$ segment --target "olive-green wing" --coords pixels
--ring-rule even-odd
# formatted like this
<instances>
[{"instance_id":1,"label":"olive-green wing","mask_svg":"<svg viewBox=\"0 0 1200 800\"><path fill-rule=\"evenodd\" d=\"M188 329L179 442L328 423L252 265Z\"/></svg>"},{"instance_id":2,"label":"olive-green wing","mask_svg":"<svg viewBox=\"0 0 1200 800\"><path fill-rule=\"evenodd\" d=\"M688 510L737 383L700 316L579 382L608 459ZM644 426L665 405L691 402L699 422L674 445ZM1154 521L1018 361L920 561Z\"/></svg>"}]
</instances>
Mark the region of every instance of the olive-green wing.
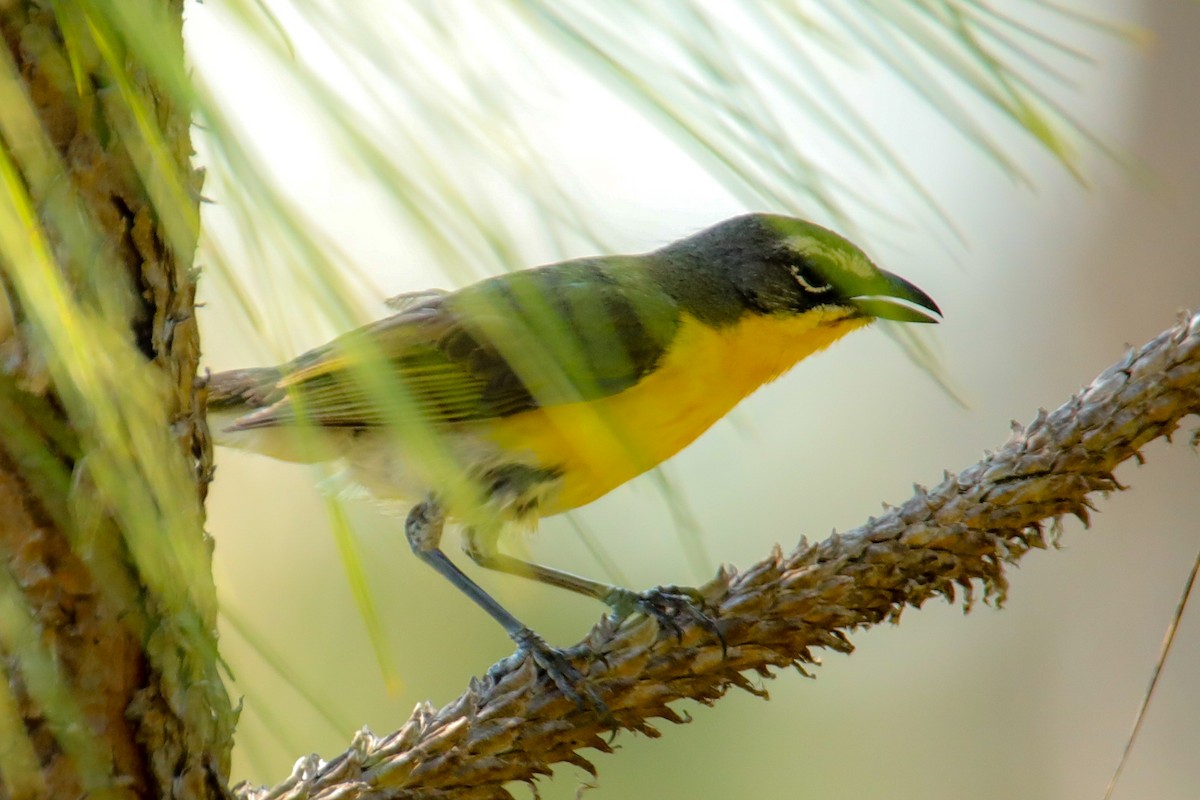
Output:
<instances>
[{"instance_id":1,"label":"olive-green wing","mask_svg":"<svg viewBox=\"0 0 1200 800\"><path fill-rule=\"evenodd\" d=\"M539 407L609 396L633 385L659 362L678 326L678 310L673 301L648 281L633 259L592 259L552 265L490 279L455 293L423 292L389 301L399 313L350 333L287 364L277 387L279 398L269 406L244 417L233 427L243 429L288 423L300 419L324 426L366 427L415 416L437 424L497 418Z\"/></svg>"}]
</instances>

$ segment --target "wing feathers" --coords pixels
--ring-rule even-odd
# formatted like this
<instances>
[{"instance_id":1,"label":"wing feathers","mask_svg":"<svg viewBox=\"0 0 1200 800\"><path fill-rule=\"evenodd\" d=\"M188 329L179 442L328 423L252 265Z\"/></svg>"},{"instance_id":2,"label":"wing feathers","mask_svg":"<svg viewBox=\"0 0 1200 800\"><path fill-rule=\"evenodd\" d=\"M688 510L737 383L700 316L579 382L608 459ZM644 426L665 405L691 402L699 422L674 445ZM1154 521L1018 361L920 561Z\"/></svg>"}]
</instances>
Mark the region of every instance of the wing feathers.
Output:
<instances>
[{"instance_id":1,"label":"wing feathers","mask_svg":"<svg viewBox=\"0 0 1200 800\"><path fill-rule=\"evenodd\" d=\"M609 273L618 260L590 259L519 272L485 281L453 294L435 290L402 295L387 301L398 313L345 335L282 366L271 391L274 403L239 420L234 429L256 428L304 420L323 426L368 427L416 415L432 423L451 423L500 417L543 406L605 396L627 389L653 368L666 348L679 320L675 303L629 269L621 281Z\"/></svg>"}]
</instances>

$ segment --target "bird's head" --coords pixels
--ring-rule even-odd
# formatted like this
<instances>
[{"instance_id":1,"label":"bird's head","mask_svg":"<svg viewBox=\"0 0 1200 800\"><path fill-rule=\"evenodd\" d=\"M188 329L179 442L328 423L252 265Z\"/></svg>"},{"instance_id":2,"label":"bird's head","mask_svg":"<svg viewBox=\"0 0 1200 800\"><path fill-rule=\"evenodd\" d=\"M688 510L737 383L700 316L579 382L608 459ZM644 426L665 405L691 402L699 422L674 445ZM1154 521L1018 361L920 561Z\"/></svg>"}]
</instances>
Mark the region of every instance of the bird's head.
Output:
<instances>
[{"instance_id":1,"label":"bird's head","mask_svg":"<svg viewBox=\"0 0 1200 800\"><path fill-rule=\"evenodd\" d=\"M675 245L691 257L700 269L712 272L713 283L733 288L743 309L765 314L797 314L816 309L846 310L846 318L876 318L907 322L936 323L941 313L936 303L920 288L898 276L877 267L860 248L837 233L810 222L790 217L759 213L732 218Z\"/></svg>"}]
</instances>

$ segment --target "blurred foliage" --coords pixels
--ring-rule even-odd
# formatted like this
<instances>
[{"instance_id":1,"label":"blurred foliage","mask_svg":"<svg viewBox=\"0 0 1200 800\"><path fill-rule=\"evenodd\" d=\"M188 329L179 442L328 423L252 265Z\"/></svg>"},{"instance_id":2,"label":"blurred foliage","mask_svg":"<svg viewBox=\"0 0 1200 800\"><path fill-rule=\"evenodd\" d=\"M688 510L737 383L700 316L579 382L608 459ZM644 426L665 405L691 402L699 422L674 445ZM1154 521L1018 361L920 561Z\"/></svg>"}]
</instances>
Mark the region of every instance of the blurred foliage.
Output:
<instances>
[{"instance_id":1,"label":"blurred foliage","mask_svg":"<svg viewBox=\"0 0 1200 800\"><path fill-rule=\"evenodd\" d=\"M1003 11L972 0L680 2L508 0L504 2L337 3L324 0L209 0L186 11L228 16L239 28L239 40L278 65L282 92L315 112L321 127L303 135L323 137L369 180L423 249L412 258L442 265L452 283L525 265L509 224L512 214L540 220L552 241L580 238L602 249L605 239L571 191L540 159L537 140L522 112L536 73L530 52L582 66L657 124L747 206L797 214L853 229L866 216L888 217L890 208L862 192L855 177L830 171L831 149L856 159L865 172L896 176L927 210L929 223L953 232L953 222L881 132L838 88L845 71L883 67L1016 181L1029 181L1021 156L1030 142L1076 175L1080 149L1100 146L1060 104L1048 87L1068 82L1057 65L1088 60L1070 41L1041 34L1044 19L1128 37L1130 31L1049 2L1026 2ZM20 305L19 335L25 351L0 368L34 382L42 369L60 393L83 455L73 482L91 481L103 511L115 515L149 584L181 619L212 610L201 540L158 533L194 525L189 477L164 439L160 393L130 343L124 299L112 290L115 265L81 269L100 248L44 132L22 96L19 77L8 60L0 65L0 263L5 291ZM104 102L177 253L188 259L199 225L189 179L169 157L174 144L136 90L149 75L176 104L194 107L210 194L238 225L238 252L263 254L252 267L237 262L227 241L206 240L203 266L240 306L252 328L284 356L317 331L341 331L374 317L362 300L376 293L367 276L329 241L311 215L288 198L284 179L263 166L262 153L273 147L238 122L199 62L188 69L168 5L150 0L81 0L54 4L66 40L62 75L83 103ZM111 79L100 99L83 77L94 67ZM498 200L497 185L516 190L528 204L518 209ZM26 447L31 460L60 433L50 430ZM398 403L388 380L373 382L384 406ZM360 577L355 590L367 620L376 616ZM67 492L68 477L50 473L46 486ZM4 426L5 443L22 442L18 426ZM98 511L72 508L79 521Z\"/></svg>"},{"instance_id":2,"label":"blurred foliage","mask_svg":"<svg viewBox=\"0 0 1200 800\"><path fill-rule=\"evenodd\" d=\"M865 217L888 219L894 206L862 192L861 176L840 174L826 165L853 160L868 175L891 175L925 208L926 224L957 236L951 219L840 83L847 71L881 69L1017 181L1031 181L1020 162L1031 144L1077 176L1080 148L1099 145L1046 87L1069 82L1059 65L1088 61L1084 51L1040 32L1046 20L1083 32L1133 36L1132 31L1050 3L1032 2L1008 13L979 2L749 2L609 3L528 1L373 4L231 0L202 10L227 17L269 64L278 64L279 91L318 121L308 135L323 139L372 186L419 248L411 260L438 264L455 285L527 265L512 219L537 219L552 242L582 241L604 250L604 237L589 218L588 199L541 158L536 118L526 113L531 97L549 86L543 72L560 62L581 66L653 121L748 207L788 212L854 231ZM322 228L321 220L295 205L286 192L290 177L263 167L262 155L272 147L233 117L198 62L194 88L210 197L217 198L234 234L204 241L204 265L278 359L379 315L365 304L379 293ZM656 480L675 516L684 551L699 574L712 570L683 498L661 474ZM927 340L898 326L887 327L911 358L948 387ZM406 417L403 388L363 370L378 402L399 423ZM378 618L343 533L339 540L364 621ZM421 460L451 464L434 437L425 434ZM230 252L251 254L253 270L236 263ZM593 538L587 546L609 562ZM388 662L375 633L378 659ZM404 436L411 452L416 430Z\"/></svg>"},{"instance_id":3,"label":"blurred foliage","mask_svg":"<svg viewBox=\"0 0 1200 800\"><path fill-rule=\"evenodd\" d=\"M1020 161L1030 141L1077 176L1081 146L1102 147L1056 99L1050 88L1071 82L1060 67L1089 59L1070 42L1041 33L1047 22L1072 24L1081 34L1099 29L1132 38L1136 32L1048 2L1028 2L1007 13L980 2L749 2L605 3L529 0L388 4L231 0L204 8L232 18L267 59L280 64L281 92L314 111L330 144L377 187L427 252L413 255L440 264L455 284L525 264L508 215L534 215L555 239L570 234L604 246L576 192L541 160L534 120L523 113L544 69L558 58L581 65L653 120L747 206L794 214L854 231L866 213L887 217L893 209L864 193L854 177L828 168L846 154L872 174L896 175L931 214L931 224L954 225L881 132L838 86L846 71L882 68L1017 181L1032 182ZM318 227L280 191L280 177L263 172L254 148L271 148L229 117L198 63L194 88L213 194L229 209L250 252L281 251L289 282L308 289L315 309L340 330L371 317L348 300L341 284L366 280L321 238ZM265 337L279 337L281 318L265 322L264 289L283 276L238 270L212 242L211 262ZM527 198L527 209L498 204L488 187L497 181Z\"/></svg>"}]
</instances>

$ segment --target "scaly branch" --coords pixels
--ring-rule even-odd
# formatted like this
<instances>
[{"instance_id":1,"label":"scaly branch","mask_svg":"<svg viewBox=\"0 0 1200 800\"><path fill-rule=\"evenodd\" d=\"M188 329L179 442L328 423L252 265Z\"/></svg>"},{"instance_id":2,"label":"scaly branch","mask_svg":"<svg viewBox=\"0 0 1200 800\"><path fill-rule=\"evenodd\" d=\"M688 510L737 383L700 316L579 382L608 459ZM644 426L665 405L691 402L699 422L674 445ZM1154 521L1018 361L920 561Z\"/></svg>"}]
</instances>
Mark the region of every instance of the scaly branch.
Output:
<instances>
[{"instance_id":1,"label":"scaly branch","mask_svg":"<svg viewBox=\"0 0 1200 800\"><path fill-rule=\"evenodd\" d=\"M592 770L581 749L611 752L601 735L623 727L657 737L650 720L683 721L668 704L683 697L711 704L733 686L760 693L743 673L813 663L815 647L850 652L849 631L898 618L905 607L939 596L954 602L960 588L969 607L980 587L985 600L1001 604L1007 588L1004 570L1032 548L1046 547L1046 523L1055 539L1062 515L1076 515L1086 524L1093 494L1122 488L1112 472L1152 439L1173 434L1184 416L1200 413L1200 310L1125 357L1052 414L1041 411L1027 428L1014 424L1011 439L995 453L929 491L919 486L911 500L858 528L813 545L804 540L786 556L780 549L743 572L724 569L701 590L716 614L726 649L702 625L683 621L678 637L647 618L632 618L617 626L603 620L573 652L575 665L590 678L613 714L608 722L571 704L525 660L502 662L452 703L438 711L423 703L400 730L382 738L360 731L348 751L327 763L313 756L300 760L292 776L274 789L238 787L241 798L510 798L504 783L533 780L561 761Z\"/></svg>"}]
</instances>

